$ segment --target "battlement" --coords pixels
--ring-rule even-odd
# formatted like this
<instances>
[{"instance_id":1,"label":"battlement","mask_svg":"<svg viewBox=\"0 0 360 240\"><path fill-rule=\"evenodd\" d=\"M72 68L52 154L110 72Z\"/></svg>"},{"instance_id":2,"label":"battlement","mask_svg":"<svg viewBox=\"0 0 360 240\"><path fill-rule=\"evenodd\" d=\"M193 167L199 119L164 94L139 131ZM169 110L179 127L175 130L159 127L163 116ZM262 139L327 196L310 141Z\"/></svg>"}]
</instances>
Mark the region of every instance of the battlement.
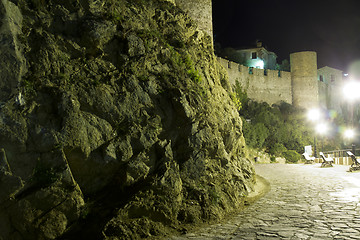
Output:
<instances>
[{"instance_id":1,"label":"battlement","mask_svg":"<svg viewBox=\"0 0 360 240\"><path fill-rule=\"evenodd\" d=\"M276 77L280 78L284 77L287 78L291 76L291 73L286 71L282 71L266 69L253 68L242 65L219 57L217 57L218 62L223 66L226 68L231 69L231 71L237 71L245 74L248 73L249 75L262 76L272 78Z\"/></svg>"},{"instance_id":2,"label":"battlement","mask_svg":"<svg viewBox=\"0 0 360 240\"><path fill-rule=\"evenodd\" d=\"M291 72L251 68L220 58L218 60L222 66L226 68L229 76L229 81L232 86L238 81L247 92L248 96L253 99L262 102L266 102L270 104L278 103L282 101L301 107L306 108L314 107L319 104L319 86L317 82L317 73L316 52L307 51L290 54L290 58ZM213 38L212 9L212 0L165 0L175 4L189 15L193 20L197 22L199 29L205 32Z\"/></svg>"},{"instance_id":3,"label":"battlement","mask_svg":"<svg viewBox=\"0 0 360 240\"><path fill-rule=\"evenodd\" d=\"M253 68L248 67L225 59L218 57L217 59L220 64L226 69L229 77L229 81L231 85L235 85L237 80L241 84L242 88L247 91L248 97L260 102L266 102L270 104L278 103L282 101L292 104L292 97L291 74L290 72L274 70L268 70Z\"/></svg>"}]
</instances>

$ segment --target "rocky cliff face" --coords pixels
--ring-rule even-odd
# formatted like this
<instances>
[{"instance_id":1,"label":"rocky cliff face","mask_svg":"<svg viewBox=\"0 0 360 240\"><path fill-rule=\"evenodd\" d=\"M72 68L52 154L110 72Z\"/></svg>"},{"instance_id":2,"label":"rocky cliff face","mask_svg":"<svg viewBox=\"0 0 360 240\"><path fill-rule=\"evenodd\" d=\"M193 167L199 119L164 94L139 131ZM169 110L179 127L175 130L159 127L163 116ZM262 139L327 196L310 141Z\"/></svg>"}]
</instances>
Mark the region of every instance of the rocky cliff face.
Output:
<instances>
[{"instance_id":1,"label":"rocky cliff face","mask_svg":"<svg viewBox=\"0 0 360 240\"><path fill-rule=\"evenodd\" d=\"M195 23L183 12L171 3L157 0L110 0L106 1L86 0L1 0L0 5L0 110L0 239L135 239L161 235L172 229L180 231L188 223L193 224L220 218L241 205L254 184L254 171L250 162L245 156L245 145L241 130L241 121L229 94L225 73L214 56L210 37L197 30Z\"/></svg>"}]
</instances>

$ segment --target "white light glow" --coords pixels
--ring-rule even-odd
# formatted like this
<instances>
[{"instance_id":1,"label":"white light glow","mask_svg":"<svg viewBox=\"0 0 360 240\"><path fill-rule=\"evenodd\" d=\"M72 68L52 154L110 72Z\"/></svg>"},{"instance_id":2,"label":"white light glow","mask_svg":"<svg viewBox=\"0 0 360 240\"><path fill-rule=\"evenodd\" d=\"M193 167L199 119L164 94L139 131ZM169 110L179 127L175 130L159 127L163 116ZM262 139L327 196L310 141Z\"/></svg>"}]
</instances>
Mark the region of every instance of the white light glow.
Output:
<instances>
[{"instance_id":1,"label":"white light glow","mask_svg":"<svg viewBox=\"0 0 360 240\"><path fill-rule=\"evenodd\" d=\"M256 60L255 63L255 68L265 69L264 68L264 61L262 60Z\"/></svg>"},{"instance_id":2,"label":"white light glow","mask_svg":"<svg viewBox=\"0 0 360 240\"><path fill-rule=\"evenodd\" d=\"M351 81L347 83L346 83L343 88L343 92L345 99L349 100L347 101L352 101L356 100L360 98L360 82L355 81Z\"/></svg>"},{"instance_id":3,"label":"white light glow","mask_svg":"<svg viewBox=\"0 0 360 240\"><path fill-rule=\"evenodd\" d=\"M326 124L325 123L321 123L317 125L316 129L317 133L321 134L321 135L325 134L328 128Z\"/></svg>"},{"instance_id":4,"label":"white light glow","mask_svg":"<svg viewBox=\"0 0 360 240\"><path fill-rule=\"evenodd\" d=\"M352 129L349 129L345 130L344 134L345 138L352 139L355 135L355 131Z\"/></svg>"},{"instance_id":5,"label":"white light glow","mask_svg":"<svg viewBox=\"0 0 360 240\"><path fill-rule=\"evenodd\" d=\"M310 109L308 112L307 116L310 121L316 121L320 119L321 113L320 115L320 110L318 109Z\"/></svg>"}]
</instances>

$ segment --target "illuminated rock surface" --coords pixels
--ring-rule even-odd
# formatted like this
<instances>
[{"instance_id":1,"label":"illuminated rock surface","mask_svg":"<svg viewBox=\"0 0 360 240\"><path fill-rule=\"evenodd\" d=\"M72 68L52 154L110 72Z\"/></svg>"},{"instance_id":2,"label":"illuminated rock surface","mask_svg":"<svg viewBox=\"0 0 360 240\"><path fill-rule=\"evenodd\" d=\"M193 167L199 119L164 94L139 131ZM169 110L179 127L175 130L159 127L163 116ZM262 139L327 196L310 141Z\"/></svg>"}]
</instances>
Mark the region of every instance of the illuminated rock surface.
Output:
<instances>
[{"instance_id":1,"label":"illuminated rock surface","mask_svg":"<svg viewBox=\"0 0 360 240\"><path fill-rule=\"evenodd\" d=\"M206 221L219 220L227 213L243 205L244 198L253 187L255 170L246 156L246 149L241 130L241 120L228 92L229 87L223 68L216 62L210 37L197 30L193 21L171 3L162 1L89 1L68 0L64 1L13 1L1 0L1 6L11 5L13 22L22 19L20 32L18 25L6 35L18 48L8 46L6 50L15 56L12 70L0 71L2 93L0 119L0 239L134 239L162 235L172 231L185 231L188 226Z\"/></svg>"}]
</instances>

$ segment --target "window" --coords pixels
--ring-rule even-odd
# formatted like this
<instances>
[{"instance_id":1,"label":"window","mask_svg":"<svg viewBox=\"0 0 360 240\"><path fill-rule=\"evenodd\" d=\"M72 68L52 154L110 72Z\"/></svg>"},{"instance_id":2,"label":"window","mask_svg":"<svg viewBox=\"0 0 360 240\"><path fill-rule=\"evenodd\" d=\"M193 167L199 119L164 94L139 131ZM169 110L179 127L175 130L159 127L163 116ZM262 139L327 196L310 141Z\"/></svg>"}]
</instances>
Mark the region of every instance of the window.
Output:
<instances>
[{"instance_id":1,"label":"window","mask_svg":"<svg viewBox=\"0 0 360 240\"><path fill-rule=\"evenodd\" d=\"M252 52L252 59L256 59L257 57L257 52Z\"/></svg>"},{"instance_id":2,"label":"window","mask_svg":"<svg viewBox=\"0 0 360 240\"><path fill-rule=\"evenodd\" d=\"M320 75L319 78L320 82L324 82L323 75Z\"/></svg>"},{"instance_id":3,"label":"window","mask_svg":"<svg viewBox=\"0 0 360 240\"><path fill-rule=\"evenodd\" d=\"M333 75L329 76L331 77L331 82L335 82L335 76Z\"/></svg>"}]
</instances>

